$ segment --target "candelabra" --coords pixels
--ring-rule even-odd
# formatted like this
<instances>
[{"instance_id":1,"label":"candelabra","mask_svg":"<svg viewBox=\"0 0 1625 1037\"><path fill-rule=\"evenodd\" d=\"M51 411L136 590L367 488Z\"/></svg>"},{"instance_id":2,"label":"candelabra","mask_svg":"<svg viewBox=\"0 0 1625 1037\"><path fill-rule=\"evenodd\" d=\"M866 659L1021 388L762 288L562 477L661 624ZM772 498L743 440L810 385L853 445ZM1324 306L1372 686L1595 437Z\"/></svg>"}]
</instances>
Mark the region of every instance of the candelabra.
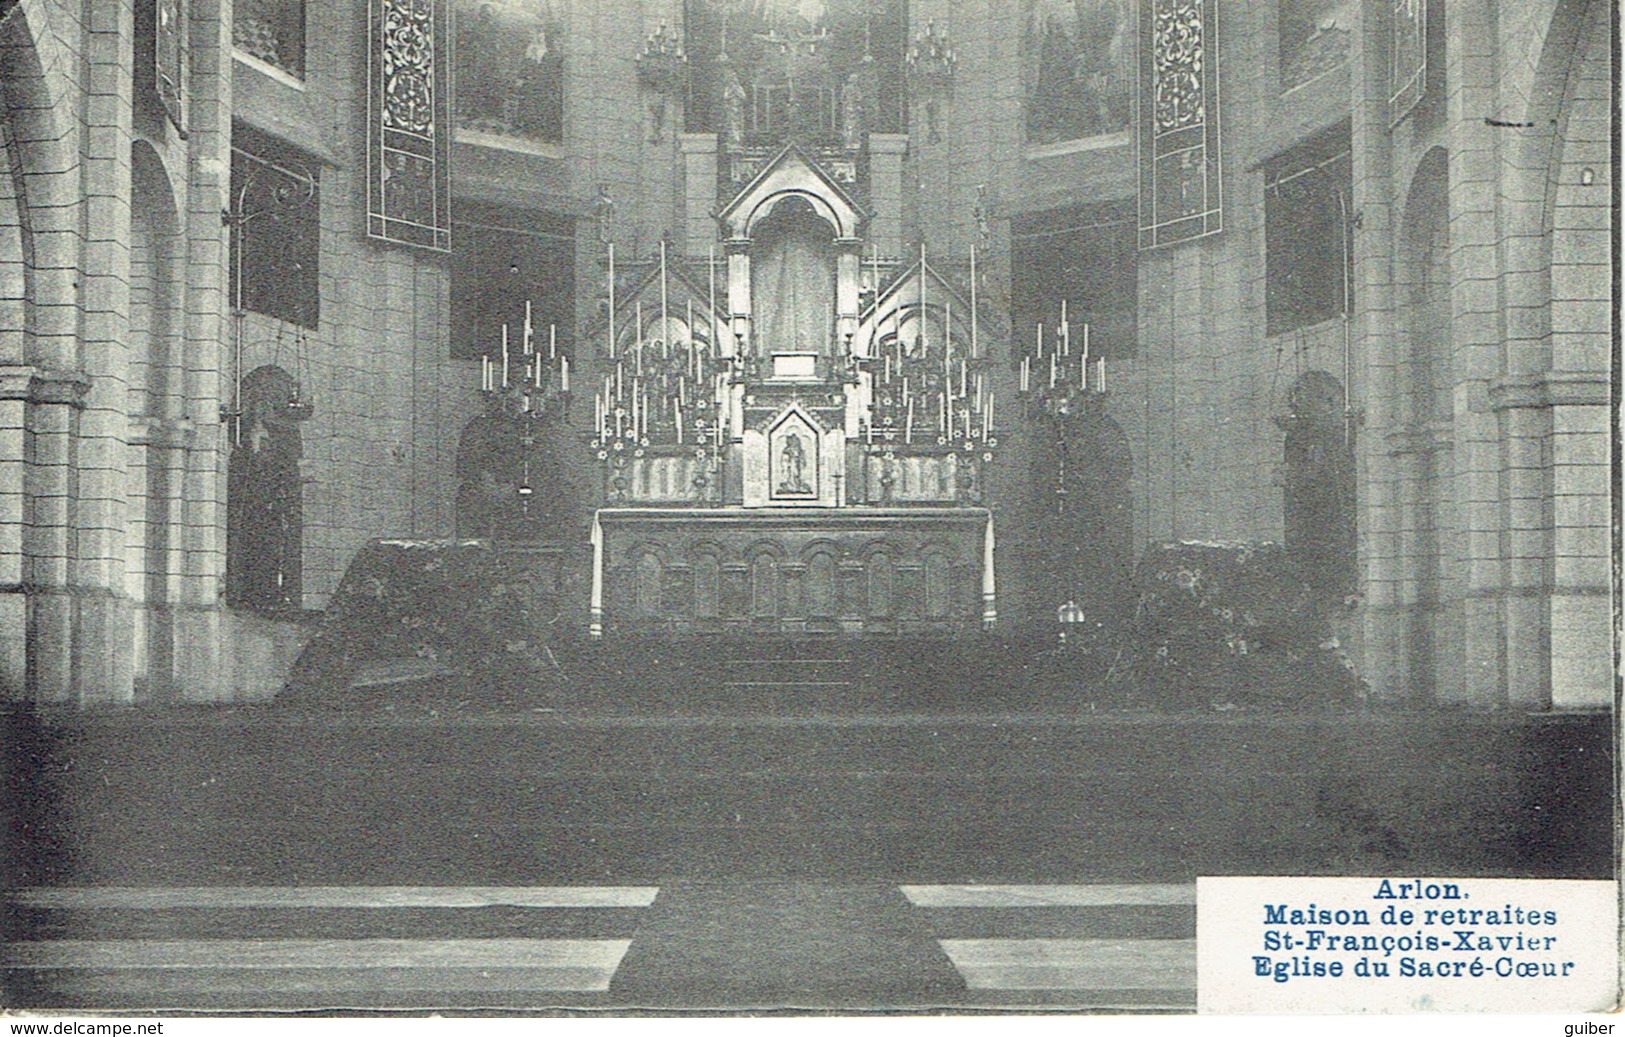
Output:
<instances>
[{"instance_id":1,"label":"candelabra","mask_svg":"<svg viewBox=\"0 0 1625 1037\"><path fill-rule=\"evenodd\" d=\"M662 143L668 101L674 102L682 96L686 83L687 57L679 37L663 24L646 38L644 49L635 60L640 84L654 93L655 97L650 107L651 123L650 143Z\"/></svg>"},{"instance_id":2,"label":"candelabra","mask_svg":"<svg viewBox=\"0 0 1625 1037\"><path fill-rule=\"evenodd\" d=\"M1035 406L1052 417L1068 417L1104 400L1106 392L1106 366L1104 356L1091 356L1089 324L1081 324L1081 341L1074 343L1067 302L1062 300L1059 322L1046 345L1045 326L1041 323L1036 325L1034 350L1021 358L1019 377L1019 391L1028 406Z\"/></svg>"},{"instance_id":3,"label":"candelabra","mask_svg":"<svg viewBox=\"0 0 1625 1037\"><path fill-rule=\"evenodd\" d=\"M567 404L570 392L570 360L558 349L556 325L548 324L545 348L538 342L533 320L532 305L527 299L520 341L516 350L512 342L508 323L502 324L500 350L496 358L488 352L482 356L481 388L488 400L501 401L507 414L518 419L540 420Z\"/></svg>"},{"instance_id":4,"label":"candelabra","mask_svg":"<svg viewBox=\"0 0 1625 1037\"><path fill-rule=\"evenodd\" d=\"M977 255L974 246L971 253L971 309L969 342L954 341L953 299L948 297L941 310L943 332L939 341L932 341L923 293L916 310L914 341L904 342L901 316L894 314L891 335L877 335L875 351L862 362L870 374L870 409L862 439L869 446L879 444L891 453L899 446L983 452L983 460L992 460L991 449L997 446L994 421L995 393L991 387L990 362L983 352L978 333L979 316L976 286ZM920 263L922 287L929 273L922 245ZM879 285L879 265L877 256L873 283Z\"/></svg>"}]
</instances>

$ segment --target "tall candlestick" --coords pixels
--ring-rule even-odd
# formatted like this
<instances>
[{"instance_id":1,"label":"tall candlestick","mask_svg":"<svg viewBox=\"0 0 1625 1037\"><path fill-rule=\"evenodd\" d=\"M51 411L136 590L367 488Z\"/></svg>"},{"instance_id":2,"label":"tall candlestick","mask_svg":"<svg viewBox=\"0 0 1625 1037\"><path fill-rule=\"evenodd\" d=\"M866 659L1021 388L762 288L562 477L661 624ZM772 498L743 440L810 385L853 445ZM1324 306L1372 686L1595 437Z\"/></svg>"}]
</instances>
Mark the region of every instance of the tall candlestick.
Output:
<instances>
[{"instance_id":1,"label":"tall candlestick","mask_svg":"<svg viewBox=\"0 0 1625 1037\"><path fill-rule=\"evenodd\" d=\"M662 325L661 339L669 349L669 338L667 277L666 240L662 236L659 247L661 319Z\"/></svg>"},{"instance_id":2,"label":"tall candlestick","mask_svg":"<svg viewBox=\"0 0 1625 1037\"><path fill-rule=\"evenodd\" d=\"M970 291L972 311L971 320L971 358L978 358L977 303L977 250L973 242L970 253L970 276L971 280Z\"/></svg>"},{"instance_id":3,"label":"tall candlestick","mask_svg":"<svg viewBox=\"0 0 1625 1037\"><path fill-rule=\"evenodd\" d=\"M608 352L611 359L616 356L617 348L616 325L616 296L615 247L612 241L608 246L609 304L608 323Z\"/></svg>"},{"instance_id":4,"label":"tall candlestick","mask_svg":"<svg viewBox=\"0 0 1625 1037\"><path fill-rule=\"evenodd\" d=\"M719 348L720 338L717 322L716 289L714 251L714 245L708 244L707 262L708 282L708 303L711 320L710 337L713 350Z\"/></svg>"}]
</instances>

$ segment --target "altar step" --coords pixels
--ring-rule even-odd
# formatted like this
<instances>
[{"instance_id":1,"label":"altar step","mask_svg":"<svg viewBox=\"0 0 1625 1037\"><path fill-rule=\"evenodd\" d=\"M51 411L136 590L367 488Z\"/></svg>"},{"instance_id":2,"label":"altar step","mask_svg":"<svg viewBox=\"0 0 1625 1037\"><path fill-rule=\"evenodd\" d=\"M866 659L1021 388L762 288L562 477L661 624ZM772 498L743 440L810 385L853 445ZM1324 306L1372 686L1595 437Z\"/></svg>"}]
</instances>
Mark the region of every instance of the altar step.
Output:
<instances>
[{"instance_id":1,"label":"altar step","mask_svg":"<svg viewBox=\"0 0 1625 1037\"><path fill-rule=\"evenodd\" d=\"M841 703L857 683L857 663L846 652L810 649L792 645L769 651L752 650L748 658L722 658L717 669L721 688L746 705L753 700L782 706L807 705L835 705Z\"/></svg>"}]
</instances>

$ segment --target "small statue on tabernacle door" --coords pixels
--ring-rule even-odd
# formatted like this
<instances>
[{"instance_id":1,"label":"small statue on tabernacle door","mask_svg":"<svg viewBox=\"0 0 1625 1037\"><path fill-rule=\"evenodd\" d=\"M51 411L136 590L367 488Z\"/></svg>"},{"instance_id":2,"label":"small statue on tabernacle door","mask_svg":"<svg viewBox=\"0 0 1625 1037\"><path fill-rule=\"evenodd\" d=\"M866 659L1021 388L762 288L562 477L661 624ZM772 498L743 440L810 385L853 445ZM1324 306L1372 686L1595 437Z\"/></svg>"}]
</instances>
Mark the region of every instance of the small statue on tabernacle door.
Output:
<instances>
[{"instance_id":1,"label":"small statue on tabernacle door","mask_svg":"<svg viewBox=\"0 0 1625 1037\"><path fill-rule=\"evenodd\" d=\"M805 478L806 455L800 436L793 431L786 435L783 449L781 453L781 472L783 477L777 492L784 495L794 494L801 495L813 493Z\"/></svg>"},{"instance_id":2,"label":"small statue on tabernacle door","mask_svg":"<svg viewBox=\"0 0 1625 1037\"><path fill-rule=\"evenodd\" d=\"M724 135L727 145L736 148L742 146L745 138L745 115L747 95L737 73L731 65L722 65L721 74L723 83L721 96L722 102Z\"/></svg>"}]
</instances>

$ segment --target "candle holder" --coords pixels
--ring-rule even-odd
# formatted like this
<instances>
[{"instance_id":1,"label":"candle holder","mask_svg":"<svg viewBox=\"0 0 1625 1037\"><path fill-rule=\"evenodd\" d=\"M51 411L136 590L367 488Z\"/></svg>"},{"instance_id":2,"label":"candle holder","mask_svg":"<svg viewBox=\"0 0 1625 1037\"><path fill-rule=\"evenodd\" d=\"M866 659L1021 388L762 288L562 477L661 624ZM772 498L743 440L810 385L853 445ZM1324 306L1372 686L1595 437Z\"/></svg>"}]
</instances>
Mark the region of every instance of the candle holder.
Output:
<instances>
[{"instance_id":1,"label":"candle holder","mask_svg":"<svg viewBox=\"0 0 1625 1037\"><path fill-rule=\"evenodd\" d=\"M521 340L515 349L508 325L503 324L500 352L495 356L486 353L481 360L481 390L490 409L515 421L539 422L567 414L570 398L570 359L558 349L556 325L548 325L545 347L538 342L527 301Z\"/></svg>"},{"instance_id":2,"label":"candle holder","mask_svg":"<svg viewBox=\"0 0 1625 1037\"><path fill-rule=\"evenodd\" d=\"M937 34L933 20L927 23L926 30L916 36L904 58L913 95L923 102L927 120L927 140L935 144L942 140L939 128L939 104L952 96L957 60L957 52L945 34Z\"/></svg>"},{"instance_id":3,"label":"candle holder","mask_svg":"<svg viewBox=\"0 0 1625 1037\"><path fill-rule=\"evenodd\" d=\"M1018 387L1027 415L1036 412L1057 420L1064 420L1103 405L1106 397L1106 366L1104 356L1091 356L1089 326L1086 322L1081 325L1081 340L1075 344L1071 325L1067 318L1068 304L1062 301L1060 322L1054 327L1046 345L1045 327L1039 324L1035 329L1035 345L1032 351L1021 357L1018 375Z\"/></svg>"},{"instance_id":4,"label":"candle holder","mask_svg":"<svg viewBox=\"0 0 1625 1037\"><path fill-rule=\"evenodd\" d=\"M639 83L655 95L650 105L651 131L649 143L655 144L662 143L668 102L675 103L682 97L686 84L687 58L679 37L662 22L657 30L647 37L644 48L636 60Z\"/></svg>"}]
</instances>

